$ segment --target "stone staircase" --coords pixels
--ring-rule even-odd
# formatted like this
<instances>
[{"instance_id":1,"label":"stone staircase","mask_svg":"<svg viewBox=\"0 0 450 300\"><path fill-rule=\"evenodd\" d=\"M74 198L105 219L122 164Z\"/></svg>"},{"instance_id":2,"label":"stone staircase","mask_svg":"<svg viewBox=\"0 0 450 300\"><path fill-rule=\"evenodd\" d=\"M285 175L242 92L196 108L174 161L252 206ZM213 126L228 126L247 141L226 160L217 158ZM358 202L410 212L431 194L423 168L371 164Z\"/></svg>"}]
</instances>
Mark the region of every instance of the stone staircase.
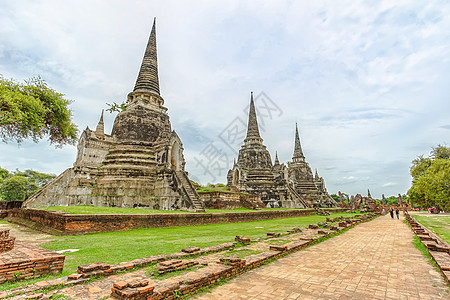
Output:
<instances>
[{"instance_id":1,"label":"stone staircase","mask_svg":"<svg viewBox=\"0 0 450 300\"><path fill-rule=\"evenodd\" d=\"M300 181L302 182L297 182L296 187L296 189L297 193L301 195L303 199L308 198L312 204L320 203L321 199L321 195L315 184L312 182L304 181Z\"/></svg>"},{"instance_id":2,"label":"stone staircase","mask_svg":"<svg viewBox=\"0 0 450 300\"><path fill-rule=\"evenodd\" d=\"M56 177L46 184L40 189L35 193L28 198L23 202L22 207L27 207L28 203L32 202L34 200L44 193L49 189L57 182L61 180L65 177L69 175L72 169L70 168L68 168Z\"/></svg>"},{"instance_id":3,"label":"stone staircase","mask_svg":"<svg viewBox=\"0 0 450 300\"><path fill-rule=\"evenodd\" d=\"M151 150L147 149L143 147L136 146L128 148L121 145L119 145L110 150L110 151L103 162L103 168L106 169L124 168L139 169L152 169L156 166L155 153Z\"/></svg>"},{"instance_id":4,"label":"stone staircase","mask_svg":"<svg viewBox=\"0 0 450 300\"><path fill-rule=\"evenodd\" d=\"M195 212L204 212L205 208L203 203L200 199L199 196L190 181L185 171L176 171L175 173L178 180L181 184L181 189L183 189L188 199L193 205Z\"/></svg>"},{"instance_id":5,"label":"stone staircase","mask_svg":"<svg viewBox=\"0 0 450 300\"><path fill-rule=\"evenodd\" d=\"M300 194L298 194L296 190L289 184L287 184L289 191L293 197L292 200L294 201L298 201L304 208L308 208L309 206L307 202L302 198Z\"/></svg>"}]
</instances>

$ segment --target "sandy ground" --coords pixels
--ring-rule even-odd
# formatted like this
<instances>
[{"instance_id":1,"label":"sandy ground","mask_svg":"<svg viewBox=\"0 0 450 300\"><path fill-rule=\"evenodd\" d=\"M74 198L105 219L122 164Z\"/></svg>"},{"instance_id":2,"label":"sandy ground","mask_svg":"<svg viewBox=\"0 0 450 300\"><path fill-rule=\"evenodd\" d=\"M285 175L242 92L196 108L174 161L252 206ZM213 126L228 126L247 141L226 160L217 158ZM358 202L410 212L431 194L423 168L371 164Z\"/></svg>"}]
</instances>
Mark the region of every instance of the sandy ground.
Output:
<instances>
[{"instance_id":1,"label":"sandy ground","mask_svg":"<svg viewBox=\"0 0 450 300\"><path fill-rule=\"evenodd\" d=\"M44 244L53 240L53 236L48 234L33 230L24 226L16 224L10 223L4 223L3 220L0 224L0 230L5 229L10 229L10 236L16 238L16 240L23 241L35 245L40 245Z\"/></svg>"}]
</instances>

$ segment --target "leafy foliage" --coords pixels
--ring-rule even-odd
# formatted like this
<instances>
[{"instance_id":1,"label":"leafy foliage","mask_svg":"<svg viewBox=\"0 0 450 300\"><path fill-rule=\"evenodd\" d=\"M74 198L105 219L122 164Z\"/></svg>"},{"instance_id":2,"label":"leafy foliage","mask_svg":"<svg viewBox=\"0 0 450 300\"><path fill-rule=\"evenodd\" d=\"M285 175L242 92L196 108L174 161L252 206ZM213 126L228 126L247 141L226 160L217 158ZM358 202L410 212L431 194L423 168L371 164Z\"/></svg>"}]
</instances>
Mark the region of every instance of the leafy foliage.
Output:
<instances>
[{"instance_id":1,"label":"leafy foliage","mask_svg":"<svg viewBox=\"0 0 450 300\"><path fill-rule=\"evenodd\" d=\"M6 79L0 75L0 137L5 143L9 141L15 141L20 144L25 139L31 138L35 143L48 134L50 143L59 146L66 144L76 144L78 132L77 126L71 120L72 115L71 111L67 106L72 102L63 98L63 95L48 87L47 83L39 77L32 78L24 84L16 83L15 81Z\"/></svg>"},{"instance_id":2,"label":"leafy foliage","mask_svg":"<svg viewBox=\"0 0 450 300\"><path fill-rule=\"evenodd\" d=\"M206 187L200 186L196 189L198 193L199 192L222 192L231 193L232 191L224 184L219 183L217 184L208 184Z\"/></svg>"},{"instance_id":3,"label":"leafy foliage","mask_svg":"<svg viewBox=\"0 0 450 300\"><path fill-rule=\"evenodd\" d=\"M129 103L129 101L127 100L121 103L111 102L113 103L105 103L110 107L105 110L111 113L125 111L127 106Z\"/></svg>"},{"instance_id":4,"label":"leafy foliage","mask_svg":"<svg viewBox=\"0 0 450 300\"><path fill-rule=\"evenodd\" d=\"M27 170L23 172L18 170L14 172L10 173L8 170L0 168L0 200L13 201L22 201L29 197L54 178L55 178L55 175L46 174L31 170Z\"/></svg>"},{"instance_id":5,"label":"leafy foliage","mask_svg":"<svg viewBox=\"0 0 450 300\"><path fill-rule=\"evenodd\" d=\"M385 198L386 204L388 206L394 205L398 205L398 196L390 196ZM401 196L403 203L406 203L408 200L408 198L406 194L401 195Z\"/></svg>"},{"instance_id":6,"label":"leafy foliage","mask_svg":"<svg viewBox=\"0 0 450 300\"><path fill-rule=\"evenodd\" d=\"M330 196L336 201L339 203L339 196L336 194L331 194Z\"/></svg>"},{"instance_id":7,"label":"leafy foliage","mask_svg":"<svg viewBox=\"0 0 450 300\"><path fill-rule=\"evenodd\" d=\"M447 211L450 210L450 147L438 145L437 147L432 150L429 157L420 156L416 159L412 161L410 172L413 178L411 187L408 192L408 194L412 202L415 206L430 207L434 206Z\"/></svg>"}]
</instances>

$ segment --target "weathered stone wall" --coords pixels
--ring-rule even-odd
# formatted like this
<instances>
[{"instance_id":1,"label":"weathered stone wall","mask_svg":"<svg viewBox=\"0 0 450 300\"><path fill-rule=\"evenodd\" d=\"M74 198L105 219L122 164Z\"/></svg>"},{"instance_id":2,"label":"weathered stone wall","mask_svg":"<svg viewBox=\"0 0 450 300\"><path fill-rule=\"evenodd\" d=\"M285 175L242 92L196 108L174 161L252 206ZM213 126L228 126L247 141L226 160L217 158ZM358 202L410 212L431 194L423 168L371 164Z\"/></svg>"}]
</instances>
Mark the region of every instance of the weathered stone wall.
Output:
<instances>
[{"instance_id":1,"label":"weathered stone wall","mask_svg":"<svg viewBox=\"0 0 450 300\"><path fill-rule=\"evenodd\" d=\"M210 192L198 192L200 198L204 203L206 208L221 209L233 209L242 207L240 200L240 194L238 193L211 192Z\"/></svg>"},{"instance_id":2,"label":"weathered stone wall","mask_svg":"<svg viewBox=\"0 0 450 300\"><path fill-rule=\"evenodd\" d=\"M233 192L198 192L200 198L204 203L206 208L219 209L234 209L244 207L252 209L255 209L255 207L263 208L264 206L260 199L261 198L259 195L245 194Z\"/></svg>"},{"instance_id":3,"label":"weathered stone wall","mask_svg":"<svg viewBox=\"0 0 450 300\"><path fill-rule=\"evenodd\" d=\"M78 151L76 160L73 166L79 166L100 167L104 159L112 145L113 141L111 135L100 134L96 133L88 128L86 128L83 132L81 136L77 147Z\"/></svg>"},{"instance_id":4,"label":"weathered stone wall","mask_svg":"<svg viewBox=\"0 0 450 300\"><path fill-rule=\"evenodd\" d=\"M8 218L19 218L42 224L44 228L49 227L58 230L64 235L77 235L98 232L119 231L123 231L140 228L160 228L180 226L243 222L276 219L312 215L317 212L313 209L292 210L278 211L263 211L232 213L219 213L215 214L201 213L171 214L149 214L127 215L70 215L57 212L48 211L33 209L21 209L8 211ZM346 209L323 209L332 212L342 212Z\"/></svg>"}]
</instances>

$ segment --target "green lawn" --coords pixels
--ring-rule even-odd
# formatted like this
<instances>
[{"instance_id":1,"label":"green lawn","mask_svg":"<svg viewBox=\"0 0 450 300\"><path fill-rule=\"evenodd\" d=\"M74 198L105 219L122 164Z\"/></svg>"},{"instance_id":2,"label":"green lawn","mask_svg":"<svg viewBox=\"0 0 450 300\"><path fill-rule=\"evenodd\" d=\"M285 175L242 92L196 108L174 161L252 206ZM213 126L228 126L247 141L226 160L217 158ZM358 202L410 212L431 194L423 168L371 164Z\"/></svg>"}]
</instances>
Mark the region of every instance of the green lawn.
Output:
<instances>
[{"instance_id":1,"label":"green lawn","mask_svg":"<svg viewBox=\"0 0 450 300\"><path fill-rule=\"evenodd\" d=\"M58 275L53 275L48 278L56 278L74 273L79 265L97 262L104 262L113 264L158 254L167 254L178 252L183 248L191 246L204 247L218 244L233 241L236 235L243 235L250 238L265 236L267 232L279 232L298 227L305 227L309 224L326 221L326 216L314 215L310 216L261 221L178 227L141 229L119 232L98 233L76 236L55 236L54 241L41 246L50 250L79 249L79 251L65 254L66 258L63 273ZM8 283L0 285L0 290L39 281L39 279L34 279L25 283ZM348 217L354 215L350 213L337 213L330 216L332 218L340 216Z\"/></svg>"},{"instance_id":2,"label":"green lawn","mask_svg":"<svg viewBox=\"0 0 450 300\"><path fill-rule=\"evenodd\" d=\"M38 207L37 209L65 212L69 214L156 214L179 213L190 213L185 211L171 210L173 211L163 210L143 209L131 208L109 207L99 207L93 206L81 205L79 206L64 206L42 207ZM217 213L240 212L247 212L256 211L251 209L243 208L239 208L235 209L230 209L226 210L218 209L206 209L206 212L200 212L203 213ZM285 208L265 208L264 211L285 210L290 210Z\"/></svg>"},{"instance_id":3,"label":"green lawn","mask_svg":"<svg viewBox=\"0 0 450 300\"><path fill-rule=\"evenodd\" d=\"M430 215L412 215L416 220L426 227L431 230L445 241L450 244L450 215L434 215L428 214Z\"/></svg>"}]
</instances>

